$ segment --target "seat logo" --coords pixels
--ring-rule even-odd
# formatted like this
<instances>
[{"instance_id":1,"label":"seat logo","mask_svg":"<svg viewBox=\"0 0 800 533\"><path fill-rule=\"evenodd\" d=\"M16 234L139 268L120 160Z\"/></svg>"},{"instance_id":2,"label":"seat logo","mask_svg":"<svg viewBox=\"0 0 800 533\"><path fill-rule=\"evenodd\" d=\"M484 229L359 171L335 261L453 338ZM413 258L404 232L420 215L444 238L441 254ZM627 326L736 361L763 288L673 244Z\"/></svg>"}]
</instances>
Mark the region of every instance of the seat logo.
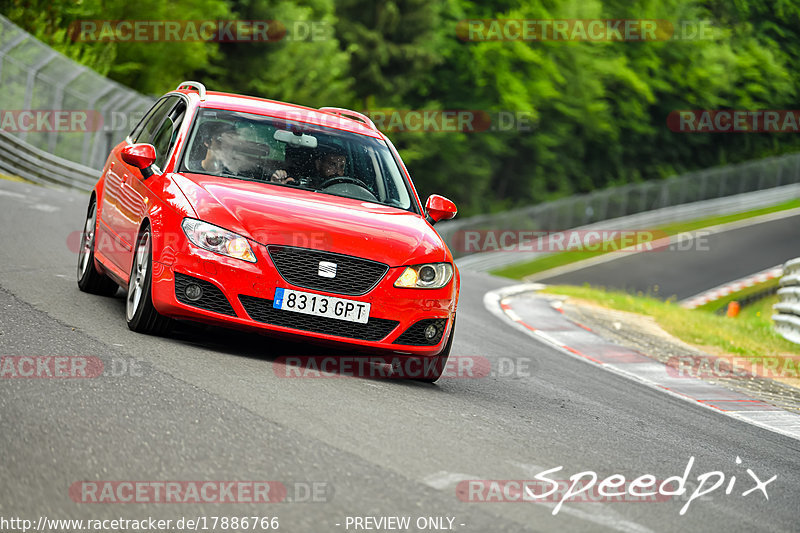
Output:
<instances>
[{"instance_id":1,"label":"seat logo","mask_svg":"<svg viewBox=\"0 0 800 533\"><path fill-rule=\"evenodd\" d=\"M337 264L332 262L320 261L318 267L318 276L326 278L335 278L337 270Z\"/></svg>"}]
</instances>

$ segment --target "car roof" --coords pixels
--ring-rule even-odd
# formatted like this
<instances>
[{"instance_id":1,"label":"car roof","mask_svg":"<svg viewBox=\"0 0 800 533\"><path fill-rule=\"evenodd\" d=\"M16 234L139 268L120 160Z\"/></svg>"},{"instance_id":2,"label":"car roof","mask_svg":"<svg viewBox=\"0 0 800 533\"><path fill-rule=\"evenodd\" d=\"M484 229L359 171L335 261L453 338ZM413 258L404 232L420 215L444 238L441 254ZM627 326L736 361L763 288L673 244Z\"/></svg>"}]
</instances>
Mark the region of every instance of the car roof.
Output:
<instances>
[{"instance_id":1,"label":"car roof","mask_svg":"<svg viewBox=\"0 0 800 533\"><path fill-rule=\"evenodd\" d=\"M213 91L208 91L201 101L196 91L181 89L170 92L184 94L195 101L199 101L199 108L206 108L245 112L308 123L337 129L380 139L381 135L377 129L373 129L364 123L336 114L313 108L256 97Z\"/></svg>"}]
</instances>

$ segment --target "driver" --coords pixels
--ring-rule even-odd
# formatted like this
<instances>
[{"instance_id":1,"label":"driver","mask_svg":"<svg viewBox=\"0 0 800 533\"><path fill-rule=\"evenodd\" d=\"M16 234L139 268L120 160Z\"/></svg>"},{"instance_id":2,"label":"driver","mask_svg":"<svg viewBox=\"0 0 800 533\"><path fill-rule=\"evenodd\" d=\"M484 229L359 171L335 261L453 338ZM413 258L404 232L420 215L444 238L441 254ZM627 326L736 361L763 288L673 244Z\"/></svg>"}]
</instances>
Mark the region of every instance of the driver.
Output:
<instances>
[{"instance_id":1,"label":"driver","mask_svg":"<svg viewBox=\"0 0 800 533\"><path fill-rule=\"evenodd\" d=\"M337 153L326 153L325 155L315 161L315 165L318 173L323 183L329 179L343 176L346 168L346 158L344 155Z\"/></svg>"},{"instance_id":2,"label":"driver","mask_svg":"<svg viewBox=\"0 0 800 533\"><path fill-rule=\"evenodd\" d=\"M347 161L345 155L339 152L329 152L317 158L314 162L318 177L318 184L321 185L330 179L343 176L345 172ZM289 183L296 181L292 178L288 177L288 173L284 170L277 170L272 176L272 182Z\"/></svg>"}]
</instances>

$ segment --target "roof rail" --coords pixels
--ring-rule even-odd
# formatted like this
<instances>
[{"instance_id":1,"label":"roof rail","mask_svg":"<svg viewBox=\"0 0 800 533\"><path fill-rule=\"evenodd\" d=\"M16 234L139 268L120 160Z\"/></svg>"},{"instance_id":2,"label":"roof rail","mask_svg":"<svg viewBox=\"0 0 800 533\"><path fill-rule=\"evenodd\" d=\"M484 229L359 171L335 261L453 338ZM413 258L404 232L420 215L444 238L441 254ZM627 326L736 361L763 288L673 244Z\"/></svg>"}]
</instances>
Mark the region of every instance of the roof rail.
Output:
<instances>
[{"instance_id":1,"label":"roof rail","mask_svg":"<svg viewBox=\"0 0 800 533\"><path fill-rule=\"evenodd\" d=\"M362 122L374 131L379 131L372 120L367 116L361 113L349 109L333 107L322 107L318 110L339 116L352 119L356 119Z\"/></svg>"},{"instance_id":2,"label":"roof rail","mask_svg":"<svg viewBox=\"0 0 800 533\"><path fill-rule=\"evenodd\" d=\"M182 88L187 87L197 89L201 101L206 100L206 88L202 83L194 81L182 81L178 86L176 90L180 90Z\"/></svg>"}]
</instances>

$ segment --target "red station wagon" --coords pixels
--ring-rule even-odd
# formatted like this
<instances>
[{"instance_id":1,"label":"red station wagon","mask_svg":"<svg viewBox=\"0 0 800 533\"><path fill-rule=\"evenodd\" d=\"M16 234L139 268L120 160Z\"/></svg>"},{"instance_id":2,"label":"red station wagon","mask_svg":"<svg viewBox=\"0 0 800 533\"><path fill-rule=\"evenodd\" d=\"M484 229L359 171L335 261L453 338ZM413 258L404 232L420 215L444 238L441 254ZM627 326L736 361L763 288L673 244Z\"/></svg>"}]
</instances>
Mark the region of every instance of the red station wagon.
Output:
<instances>
[{"instance_id":1,"label":"red station wagon","mask_svg":"<svg viewBox=\"0 0 800 533\"><path fill-rule=\"evenodd\" d=\"M78 266L78 286L85 292L110 295L120 286L126 290L126 320L132 331L163 334L175 318L329 343L378 355L391 354L416 359L428 370L416 378L433 382L442 374L452 345L460 278L450 251L432 224L457 215L453 202L434 194L422 205L405 166L389 139L363 114L340 108L315 109L251 97L207 91L199 82L184 82L154 105L127 138L112 150L89 201Z\"/></svg>"}]
</instances>

